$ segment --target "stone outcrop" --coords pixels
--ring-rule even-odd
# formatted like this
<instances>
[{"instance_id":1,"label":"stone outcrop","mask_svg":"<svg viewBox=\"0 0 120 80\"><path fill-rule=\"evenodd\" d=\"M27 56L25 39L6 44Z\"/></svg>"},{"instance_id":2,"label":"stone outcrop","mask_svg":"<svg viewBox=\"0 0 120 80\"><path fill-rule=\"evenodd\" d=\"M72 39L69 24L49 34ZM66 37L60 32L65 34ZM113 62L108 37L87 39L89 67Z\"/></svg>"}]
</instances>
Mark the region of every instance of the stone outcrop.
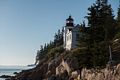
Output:
<instances>
[{"instance_id":1,"label":"stone outcrop","mask_svg":"<svg viewBox=\"0 0 120 80\"><path fill-rule=\"evenodd\" d=\"M48 62L48 61L44 63L41 64L43 65L38 65L36 68L29 70L22 71L22 72L16 75L13 79L11 77L11 80L120 80L120 64L119 64L115 66L109 66L103 69L89 69L83 68L80 70L79 71L79 67L77 63L76 59L71 59L73 60L60 58L59 59L55 59Z\"/></svg>"},{"instance_id":2,"label":"stone outcrop","mask_svg":"<svg viewBox=\"0 0 120 80\"><path fill-rule=\"evenodd\" d=\"M84 80L120 80L120 64L116 65L118 66L112 66L111 68L99 69L100 70L96 69L97 70L93 69L85 69L87 68L82 69L81 74L81 79Z\"/></svg>"}]
</instances>

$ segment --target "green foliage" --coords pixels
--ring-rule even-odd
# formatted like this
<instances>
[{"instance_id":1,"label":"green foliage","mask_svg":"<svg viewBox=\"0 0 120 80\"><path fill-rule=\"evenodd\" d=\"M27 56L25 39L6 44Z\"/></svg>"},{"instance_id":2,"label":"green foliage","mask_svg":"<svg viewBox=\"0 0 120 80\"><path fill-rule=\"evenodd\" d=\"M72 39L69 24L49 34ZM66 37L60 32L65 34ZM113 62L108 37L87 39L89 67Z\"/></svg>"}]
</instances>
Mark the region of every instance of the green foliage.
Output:
<instances>
[{"instance_id":1,"label":"green foliage","mask_svg":"<svg viewBox=\"0 0 120 80\"><path fill-rule=\"evenodd\" d=\"M108 45L107 47L104 41L99 43L94 43L92 48L90 48L90 51L92 56L91 60L92 64L93 67L100 66L105 66L108 61L109 56L108 53L109 53L108 50Z\"/></svg>"},{"instance_id":2,"label":"green foliage","mask_svg":"<svg viewBox=\"0 0 120 80\"><path fill-rule=\"evenodd\" d=\"M116 27L117 25L116 29L116 33L115 38L120 38L120 7L119 5L118 11L116 23L117 24Z\"/></svg>"},{"instance_id":3,"label":"green foliage","mask_svg":"<svg viewBox=\"0 0 120 80\"><path fill-rule=\"evenodd\" d=\"M54 46L56 47L62 45L63 45L63 29L60 31L59 29L57 33L55 33L54 40Z\"/></svg>"},{"instance_id":4,"label":"green foliage","mask_svg":"<svg viewBox=\"0 0 120 80\"><path fill-rule=\"evenodd\" d=\"M63 47L56 47L52 49L48 52L48 53L49 58L52 58L53 59L57 57L62 53L64 52L64 51Z\"/></svg>"},{"instance_id":5,"label":"green foliage","mask_svg":"<svg viewBox=\"0 0 120 80\"><path fill-rule=\"evenodd\" d=\"M117 34L115 36L116 39L119 39L120 37L120 32L117 32Z\"/></svg>"},{"instance_id":6,"label":"green foliage","mask_svg":"<svg viewBox=\"0 0 120 80\"><path fill-rule=\"evenodd\" d=\"M77 46L80 47L85 47L86 44L87 46L87 43L86 43L89 37L88 32L87 34L87 29L89 29L85 27L85 23L84 22L80 25L80 29L79 30L81 34L80 35L78 38L77 42L78 40L78 42Z\"/></svg>"},{"instance_id":7,"label":"green foliage","mask_svg":"<svg viewBox=\"0 0 120 80\"><path fill-rule=\"evenodd\" d=\"M107 3L107 1L99 0L97 0L92 6L88 8L89 13L87 14L89 15L85 17L88 19L88 26L90 27L83 27L82 32L80 29L80 33L82 33L82 35L79 39L78 43L78 47L82 50L78 50L77 54L76 54L80 64L83 66L84 65L86 67L91 68L89 67L105 66L109 59L108 60L109 56L108 47L110 44L110 43L114 37L115 35L115 27L116 23L114 19L114 17L112 13L112 9L110 4L109 6Z\"/></svg>"},{"instance_id":8,"label":"green foliage","mask_svg":"<svg viewBox=\"0 0 120 80\"><path fill-rule=\"evenodd\" d=\"M69 56L70 58L75 57L78 59L79 65L80 68L84 67L91 68L95 67L93 68L98 67L105 67L106 63L108 62L109 56L109 55L105 53L108 53L108 47L105 46L105 43L102 43L102 42L98 44L97 43L93 45L94 46L89 48L87 47L83 47L73 50L70 54L69 52Z\"/></svg>"},{"instance_id":9,"label":"green foliage","mask_svg":"<svg viewBox=\"0 0 120 80\"><path fill-rule=\"evenodd\" d=\"M112 10L111 5L108 5L107 2L105 2L101 0L97 0L97 2L91 6L88 10L91 12L88 15L88 23L90 28L89 28L88 32L90 36L89 39L89 43L91 44L87 44L91 47L89 48L91 53L93 57L92 60L93 66L101 66L106 64L104 63L107 63L108 58L106 57L108 53L108 46L110 45L110 41L114 38L115 32L115 22L114 17L112 13ZM101 46L101 45L102 42L102 45L105 45L103 46Z\"/></svg>"},{"instance_id":10,"label":"green foliage","mask_svg":"<svg viewBox=\"0 0 120 80\"><path fill-rule=\"evenodd\" d=\"M97 0L97 2L91 6L92 7L88 8L89 12L87 17L88 21L88 24L90 28L89 33L91 38L93 42L96 41L94 42L99 42L105 40L107 41L108 40L113 38L114 36L115 22L114 17L112 13L112 10L111 5L106 4L108 3L103 3L102 0Z\"/></svg>"},{"instance_id":11,"label":"green foliage","mask_svg":"<svg viewBox=\"0 0 120 80\"><path fill-rule=\"evenodd\" d=\"M117 16L117 22L120 23L120 7L119 5Z\"/></svg>"},{"instance_id":12,"label":"green foliage","mask_svg":"<svg viewBox=\"0 0 120 80\"><path fill-rule=\"evenodd\" d=\"M76 57L78 59L79 65L80 68L85 67L89 67L90 68L92 64L90 60L91 58L91 56L88 52L86 48L80 48L82 49L78 49L73 51L71 56L74 57Z\"/></svg>"},{"instance_id":13,"label":"green foliage","mask_svg":"<svg viewBox=\"0 0 120 80\"><path fill-rule=\"evenodd\" d=\"M57 33L56 34L55 32L54 41L50 41L50 43L46 44L45 45L40 47L40 50L37 51L36 59L36 63L43 59L43 57L44 59L46 55L47 57L47 55L52 58L54 58L57 53L62 53L63 49L64 51L63 46L63 29L61 32L59 29Z\"/></svg>"}]
</instances>

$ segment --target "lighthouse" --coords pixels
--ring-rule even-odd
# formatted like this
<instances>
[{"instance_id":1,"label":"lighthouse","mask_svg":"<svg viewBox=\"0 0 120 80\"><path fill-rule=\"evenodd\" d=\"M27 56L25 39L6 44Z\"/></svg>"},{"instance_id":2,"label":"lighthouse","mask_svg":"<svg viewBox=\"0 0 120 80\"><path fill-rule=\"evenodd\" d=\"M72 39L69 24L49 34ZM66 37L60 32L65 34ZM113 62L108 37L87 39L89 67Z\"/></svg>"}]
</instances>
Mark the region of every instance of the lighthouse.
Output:
<instances>
[{"instance_id":1,"label":"lighthouse","mask_svg":"<svg viewBox=\"0 0 120 80\"><path fill-rule=\"evenodd\" d=\"M77 47L77 43L78 43L77 39L79 35L80 31L79 33L79 29L80 25L76 25L74 24L74 20L71 15L66 19L66 23L64 27L64 33L63 37L64 41L64 47L66 50L70 50Z\"/></svg>"}]
</instances>

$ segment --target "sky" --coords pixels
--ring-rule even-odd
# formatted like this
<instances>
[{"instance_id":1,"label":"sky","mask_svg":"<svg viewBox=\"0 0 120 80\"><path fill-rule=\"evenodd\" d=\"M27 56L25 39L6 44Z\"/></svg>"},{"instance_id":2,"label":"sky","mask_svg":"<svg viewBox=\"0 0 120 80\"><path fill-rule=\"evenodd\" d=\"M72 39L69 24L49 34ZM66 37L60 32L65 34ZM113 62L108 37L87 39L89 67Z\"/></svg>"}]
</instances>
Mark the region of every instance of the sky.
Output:
<instances>
[{"instance_id":1,"label":"sky","mask_svg":"<svg viewBox=\"0 0 120 80\"><path fill-rule=\"evenodd\" d=\"M75 24L79 24L80 23L84 20L86 20L84 17L87 15L88 11L87 9L97 0L0 0L0 65L24 65L33 64L35 61L35 57L38 49L39 50L40 49L40 45L42 45L49 42L51 40L53 40L54 35L57 30L62 28L65 24L66 17L67 19L70 14L74 18L75 22ZM119 0L109 0L109 3L112 5L114 16L115 14L116 16L119 3Z\"/></svg>"}]
</instances>

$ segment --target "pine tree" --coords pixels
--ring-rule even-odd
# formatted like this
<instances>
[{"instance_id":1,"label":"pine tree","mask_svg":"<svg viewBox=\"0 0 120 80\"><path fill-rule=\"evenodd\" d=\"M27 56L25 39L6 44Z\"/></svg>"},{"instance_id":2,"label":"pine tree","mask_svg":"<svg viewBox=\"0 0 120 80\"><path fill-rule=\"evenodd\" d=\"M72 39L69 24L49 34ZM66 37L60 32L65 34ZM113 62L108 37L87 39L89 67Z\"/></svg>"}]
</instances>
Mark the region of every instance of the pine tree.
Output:
<instances>
[{"instance_id":1,"label":"pine tree","mask_svg":"<svg viewBox=\"0 0 120 80\"><path fill-rule=\"evenodd\" d=\"M107 0L97 0L95 4L94 4L89 8L87 9L89 10L88 17L87 15L89 29L87 30L88 36L89 37L87 42L88 46L88 50L92 57L91 58L91 59L93 66L98 66L105 65L108 59L108 45L110 45L110 41L113 39L115 32L114 33L115 26L115 22L114 17L112 13L112 9L110 4L109 6ZM102 62L103 61L105 62Z\"/></svg>"},{"instance_id":2,"label":"pine tree","mask_svg":"<svg viewBox=\"0 0 120 80\"><path fill-rule=\"evenodd\" d=\"M117 23L116 31L116 35L115 38L120 38L120 0L119 1L119 6L118 10L116 23Z\"/></svg>"},{"instance_id":3,"label":"pine tree","mask_svg":"<svg viewBox=\"0 0 120 80\"><path fill-rule=\"evenodd\" d=\"M82 24L80 24L80 28L79 29L80 35L79 35L77 40L78 42L77 46L81 48L84 47L86 47L87 44L86 44L88 36L87 35L87 27L85 27L85 23L84 20Z\"/></svg>"},{"instance_id":4,"label":"pine tree","mask_svg":"<svg viewBox=\"0 0 120 80\"><path fill-rule=\"evenodd\" d=\"M113 17L111 5L108 5L107 0L97 0L95 4L92 5L94 6L91 6L88 10L91 12L87 14L89 15L87 16L88 20L88 24L90 27L90 31L91 37L93 40L93 41L97 42L96 41L98 42L104 40L102 39L107 40L112 39L114 37L114 33L115 25L114 27L115 23L114 16Z\"/></svg>"},{"instance_id":5,"label":"pine tree","mask_svg":"<svg viewBox=\"0 0 120 80\"><path fill-rule=\"evenodd\" d=\"M119 6L117 16L117 22L119 22L120 24L120 3L119 1Z\"/></svg>"},{"instance_id":6,"label":"pine tree","mask_svg":"<svg viewBox=\"0 0 120 80\"><path fill-rule=\"evenodd\" d=\"M111 5L105 5L102 7L102 11L101 11L103 19L104 23L103 21L103 25L105 32L105 38L103 38L107 41L111 40L114 36L115 32L115 22L114 17L112 13L112 10Z\"/></svg>"},{"instance_id":7,"label":"pine tree","mask_svg":"<svg viewBox=\"0 0 120 80\"><path fill-rule=\"evenodd\" d=\"M54 45L57 46L63 45L63 29L61 32L60 28L56 34L55 32L54 41Z\"/></svg>"},{"instance_id":8,"label":"pine tree","mask_svg":"<svg viewBox=\"0 0 120 80\"><path fill-rule=\"evenodd\" d=\"M120 7L119 5L117 17L117 21L120 25Z\"/></svg>"},{"instance_id":9,"label":"pine tree","mask_svg":"<svg viewBox=\"0 0 120 80\"><path fill-rule=\"evenodd\" d=\"M117 16L117 21L120 22L120 7L119 5Z\"/></svg>"}]
</instances>

